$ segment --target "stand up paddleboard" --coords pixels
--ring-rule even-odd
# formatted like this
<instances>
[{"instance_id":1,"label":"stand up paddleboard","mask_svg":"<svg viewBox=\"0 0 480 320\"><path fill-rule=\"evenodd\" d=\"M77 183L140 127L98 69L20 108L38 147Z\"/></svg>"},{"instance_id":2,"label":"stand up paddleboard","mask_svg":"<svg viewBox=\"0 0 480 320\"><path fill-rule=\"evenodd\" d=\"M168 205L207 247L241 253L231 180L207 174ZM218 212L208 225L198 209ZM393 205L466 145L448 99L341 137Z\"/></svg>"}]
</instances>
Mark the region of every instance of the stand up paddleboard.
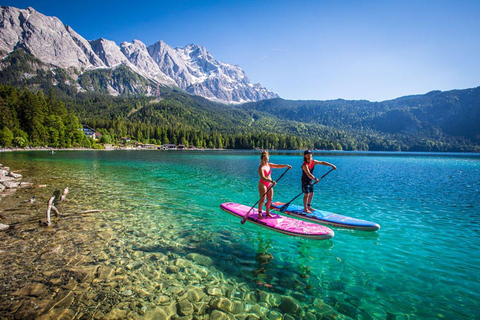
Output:
<instances>
[{"instance_id":1,"label":"stand up paddleboard","mask_svg":"<svg viewBox=\"0 0 480 320\"><path fill-rule=\"evenodd\" d=\"M334 232L330 228L316 224L279 215L274 214L273 217L266 217L262 219L258 219L258 210L253 208L248 217L247 221L266 228L289 235L315 239L329 239L334 236ZM222 210L242 219L251 207L235 203L224 203L220 206Z\"/></svg>"},{"instance_id":2,"label":"stand up paddleboard","mask_svg":"<svg viewBox=\"0 0 480 320\"><path fill-rule=\"evenodd\" d=\"M376 223L368 221L337 214L331 212L319 210L315 210L311 213L307 213L303 211L303 207L291 204L285 209L285 213L292 216L305 219L313 222L325 224L338 227L348 228L361 230L368 231L375 231L380 229L380 225ZM270 207L275 210L280 211L280 208L286 203L278 202L273 202Z\"/></svg>"}]
</instances>

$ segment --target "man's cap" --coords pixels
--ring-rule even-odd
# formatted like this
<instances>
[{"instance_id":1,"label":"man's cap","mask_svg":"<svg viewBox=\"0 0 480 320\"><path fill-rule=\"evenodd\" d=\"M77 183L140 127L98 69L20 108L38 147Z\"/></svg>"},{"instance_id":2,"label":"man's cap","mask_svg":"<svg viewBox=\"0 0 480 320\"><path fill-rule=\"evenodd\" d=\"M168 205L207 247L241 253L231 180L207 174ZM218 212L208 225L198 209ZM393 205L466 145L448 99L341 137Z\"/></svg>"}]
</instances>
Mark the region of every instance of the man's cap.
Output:
<instances>
[{"instance_id":1,"label":"man's cap","mask_svg":"<svg viewBox=\"0 0 480 320\"><path fill-rule=\"evenodd\" d=\"M305 152L304 150L304 155L311 154L312 154L312 151L310 150L306 150Z\"/></svg>"}]
</instances>

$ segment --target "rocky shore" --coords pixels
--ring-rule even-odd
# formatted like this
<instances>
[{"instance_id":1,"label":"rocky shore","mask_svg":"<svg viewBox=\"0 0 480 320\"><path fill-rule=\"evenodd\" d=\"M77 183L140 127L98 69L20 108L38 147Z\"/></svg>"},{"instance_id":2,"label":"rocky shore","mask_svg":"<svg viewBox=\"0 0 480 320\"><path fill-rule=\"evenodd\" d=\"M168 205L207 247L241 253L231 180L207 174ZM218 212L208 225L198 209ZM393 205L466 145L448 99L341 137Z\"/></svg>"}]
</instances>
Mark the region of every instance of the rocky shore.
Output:
<instances>
[{"instance_id":1,"label":"rocky shore","mask_svg":"<svg viewBox=\"0 0 480 320\"><path fill-rule=\"evenodd\" d=\"M44 217L50 187L58 189L65 181L59 181L57 186L30 189L22 188L22 177L6 167L1 167L2 183L6 190L17 190L13 197L4 197L10 202L1 212L7 220L18 221L0 234L1 249L0 274L3 283L0 287L0 318L5 319L211 319L307 319L334 318L339 315L319 297L305 295L306 281L320 281L304 274L292 279L270 274L283 287L292 282L290 291L278 291L266 278L266 267L274 258L267 253L256 254L252 270L245 274L245 269L233 261L232 251L238 245L234 242L222 243L212 242L210 231L199 229L181 233L185 222L167 219L165 215L157 220L143 220L141 212L131 210L131 205L105 200L105 194L86 195L72 187L72 196L60 208L60 216L54 220L51 226L42 226L38 224L39 217ZM35 206L27 201L32 193L36 194L40 206ZM108 212L93 209L90 205L103 202Z\"/></svg>"}]
</instances>

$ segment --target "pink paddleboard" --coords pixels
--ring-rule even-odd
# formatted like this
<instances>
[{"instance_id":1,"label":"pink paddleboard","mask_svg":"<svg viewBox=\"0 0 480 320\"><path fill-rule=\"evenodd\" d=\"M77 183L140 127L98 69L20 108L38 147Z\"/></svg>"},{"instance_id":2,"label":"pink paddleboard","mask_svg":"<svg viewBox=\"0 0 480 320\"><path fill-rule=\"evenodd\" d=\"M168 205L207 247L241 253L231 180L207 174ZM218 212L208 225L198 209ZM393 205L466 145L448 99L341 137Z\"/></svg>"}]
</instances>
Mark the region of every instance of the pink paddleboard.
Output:
<instances>
[{"instance_id":1,"label":"pink paddleboard","mask_svg":"<svg viewBox=\"0 0 480 320\"><path fill-rule=\"evenodd\" d=\"M258 213L257 209L252 209L247 220L252 223L271 229L275 231L290 235L316 239L331 239L334 235L333 230L325 226L320 225L275 214L271 213L274 217L270 218L258 219ZM235 203L224 203L220 206L222 210L240 218L244 217L251 207Z\"/></svg>"}]
</instances>

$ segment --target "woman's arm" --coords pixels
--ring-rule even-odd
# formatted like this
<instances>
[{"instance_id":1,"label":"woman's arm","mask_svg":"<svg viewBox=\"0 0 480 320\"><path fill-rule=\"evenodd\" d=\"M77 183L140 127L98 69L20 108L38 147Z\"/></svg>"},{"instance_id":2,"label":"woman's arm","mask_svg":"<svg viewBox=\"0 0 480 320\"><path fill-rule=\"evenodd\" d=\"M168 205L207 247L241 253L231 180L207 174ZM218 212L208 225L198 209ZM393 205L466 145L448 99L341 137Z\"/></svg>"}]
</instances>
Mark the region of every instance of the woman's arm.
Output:
<instances>
[{"instance_id":1,"label":"woman's arm","mask_svg":"<svg viewBox=\"0 0 480 320\"><path fill-rule=\"evenodd\" d=\"M293 166L286 164L277 164L269 163L269 166L273 168L283 168L288 167L290 170L292 167Z\"/></svg>"}]
</instances>

